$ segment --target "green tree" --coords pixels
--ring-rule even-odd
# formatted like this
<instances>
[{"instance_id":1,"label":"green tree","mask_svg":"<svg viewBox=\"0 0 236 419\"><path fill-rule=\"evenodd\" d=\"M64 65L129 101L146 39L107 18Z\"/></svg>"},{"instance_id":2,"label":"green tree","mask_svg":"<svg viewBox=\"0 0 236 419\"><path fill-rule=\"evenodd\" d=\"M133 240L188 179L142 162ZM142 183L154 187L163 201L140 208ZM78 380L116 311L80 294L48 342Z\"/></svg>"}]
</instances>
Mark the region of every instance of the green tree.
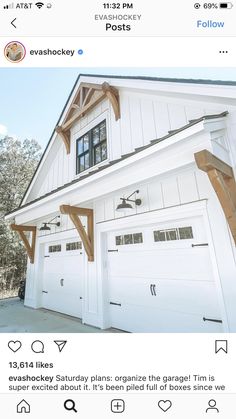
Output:
<instances>
[{"instance_id":1,"label":"green tree","mask_svg":"<svg viewBox=\"0 0 236 419\"><path fill-rule=\"evenodd\" d=\"M21 242L16 234L12 232L9 226L11 222L6 222L4 219L5 214L13 210L19 206L25 191L31 179L40 158L40 145L34 140L25 140L22 142L10 137L6 137L0 140L0 291L14 289L19 285L19 281L24 277L26 269L26 256L24 248Z\"/></svg>"}]
</instances>

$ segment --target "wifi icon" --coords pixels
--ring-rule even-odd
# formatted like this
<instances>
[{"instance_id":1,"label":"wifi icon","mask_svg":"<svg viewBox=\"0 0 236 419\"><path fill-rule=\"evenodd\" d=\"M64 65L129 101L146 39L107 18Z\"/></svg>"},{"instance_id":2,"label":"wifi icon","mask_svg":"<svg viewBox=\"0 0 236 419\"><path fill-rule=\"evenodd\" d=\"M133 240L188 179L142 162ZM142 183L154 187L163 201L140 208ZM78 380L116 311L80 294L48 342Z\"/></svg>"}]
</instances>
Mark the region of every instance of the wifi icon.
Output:
<instances>
[{"instance_id":1,"label":"wifi icon","mask_svg":"<svg viewBox=\"0 0 236 419\"><path fill-rule=\"evenodd\" d=\"M35 4L40 10L44 5L44 3L40 2L35 3Z\"/></svg>"}]
</instances>

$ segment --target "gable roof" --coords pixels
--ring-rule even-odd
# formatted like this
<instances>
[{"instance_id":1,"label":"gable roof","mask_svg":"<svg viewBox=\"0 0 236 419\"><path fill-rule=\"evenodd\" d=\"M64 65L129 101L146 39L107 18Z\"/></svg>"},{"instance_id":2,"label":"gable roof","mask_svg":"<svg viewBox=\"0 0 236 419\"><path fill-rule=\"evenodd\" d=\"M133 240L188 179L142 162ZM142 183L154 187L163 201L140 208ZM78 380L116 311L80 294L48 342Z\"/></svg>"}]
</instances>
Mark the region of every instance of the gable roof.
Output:
<instances>
[{"instance_id":1,"label":"gable roof","mask_svg":"<svg viewBox=\"0 0 236 419\"><path fill-rule=\"evenodd\" d=\"M136 148L133 152L123 155L119 159L111 161L104 165L92 170L84 175L83 175L78 178L71 181L33 200L25 204L20 206L7 214L6 215L12 214L21 208L25 208L36 202L37 202L66 188L72 185L80 182L86 178L91 177L97 174L98 172L103 171L116 164L120 162L153 146L158 143L163 141L175 135L180 132L185 130L201 122L214 119L217 119L228 116L228 111L223 112L218 114L209 115L205 115L199 118L195 119L189 121L189 123L175 130L169 131L170 132L166 135L157 139L150 141L150 143L144 146Z\"/></svg>"},{"instance_id":2,"label":"gable roof","mask_svg":"<svg viewBox=\"0 0 236 419\"><path fill-rule=\"evenodd\" d=\"M38 172L45 155L52 141L57 127L72 97L76 87L79 81L82 77L94 78L105 79L103 78L110 79L116 79L148 81L152 81L172 83L177 83L196 84L226 86L236 86L236 82L232 81L210 80L197 79L197 80L192 79L176 78L161 78L157 77L137 76L127 76L109 75L85 74L81 73L77 78L74 84L66 102L61 112L57 122L42 155L30 182L25 192L21 201L20 206L21 206Z\"/></svg>"}]
</instances>

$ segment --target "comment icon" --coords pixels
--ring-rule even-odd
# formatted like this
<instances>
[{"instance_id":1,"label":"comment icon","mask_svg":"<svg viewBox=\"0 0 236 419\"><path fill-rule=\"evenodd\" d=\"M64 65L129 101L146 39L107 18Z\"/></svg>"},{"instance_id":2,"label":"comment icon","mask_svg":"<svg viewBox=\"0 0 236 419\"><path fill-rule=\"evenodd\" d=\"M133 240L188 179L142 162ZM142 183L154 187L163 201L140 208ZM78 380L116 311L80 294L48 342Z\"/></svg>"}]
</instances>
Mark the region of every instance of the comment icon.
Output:
<instances>
[{"instance_id":1,"label":"comment icon","mask_svg":"<svg viewBox=\"0 0 236 419\"><path fill-rule=\"evenodd\" d=\"M44 353L44 346L43 342L39 340L35 340L31 345L31 348L34 353Z\"/></svg>"}]
</instances>

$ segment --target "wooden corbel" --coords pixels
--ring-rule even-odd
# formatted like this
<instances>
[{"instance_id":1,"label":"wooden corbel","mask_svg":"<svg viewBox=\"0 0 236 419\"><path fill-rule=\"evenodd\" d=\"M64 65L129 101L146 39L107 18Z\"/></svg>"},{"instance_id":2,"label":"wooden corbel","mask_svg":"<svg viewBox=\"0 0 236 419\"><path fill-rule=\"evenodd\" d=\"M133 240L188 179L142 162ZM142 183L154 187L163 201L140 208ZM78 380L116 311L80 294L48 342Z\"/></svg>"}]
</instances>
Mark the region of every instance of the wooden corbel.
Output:
<instances>
[{"instance_id":1,"label":"wooden corbel","mask_svg":"<svg viewBox=\"0 0 236 419\"><path fill-rule=\"evenodd\" d=\"M23 242L26 249L27 254L30 260L30 263L34 263L35 252L36 234L36 226L27 226L21 225L11 224L11 229L14 231L18 232L19 235ZM30 232L32 233L32 237L31 246L28 239L25 234L25 232Z\"/></svg>"},{"instance_id":2,"label":"wooden corbel","mask_svg":"<svg viewBox=\"0 0 236 419\"><path fill-rule=\"evenodd\" d=\"M94 234L93 213L93 209L81 208L68 205L60 205L60 213L68 215L75 226L80 236L82 241L90 263L94 261ZM80 220L79 216L86 216L88 221L88 233L87 233Z\"/></svg>"},{"instance_id":3,"label":"wooden corbel","mask_svg":"<svg viewBox=\"0 0 236 419\"><path fill-rule=\"evenodd\" d=\"M61 138L66 148L67 155L68 154L70 154L70 133L65 131L61 126L57 126L55 130L56 130L57 133Z\"/></svg>"},{"instance_id":4,"label":"wooden corbel","mask_svg":"<svg viewBox=\"0 0 236 419\"><path fill-rule=\"evenodd\" d=\"M206 172L211 183L215 191L225 215L235 243L236 245L236 183L232 167L227 164L211 153L207 150L203 150L194 154L195 160L199 169Z\"/></svg>"},{"instance_id":5,"label":"wooden corbel","mask_svg":"<svg viewBox=\"0 0 236 419\"><path fill-rule=\"evenodd\" d=\"M111 103L115 116L116 122L119 118L120 120L120 108L119 93L117 89L111 86L106 82L105 81L102 85L102 89L106 96L109 100Z\"/></svg>"}]
</instances>

